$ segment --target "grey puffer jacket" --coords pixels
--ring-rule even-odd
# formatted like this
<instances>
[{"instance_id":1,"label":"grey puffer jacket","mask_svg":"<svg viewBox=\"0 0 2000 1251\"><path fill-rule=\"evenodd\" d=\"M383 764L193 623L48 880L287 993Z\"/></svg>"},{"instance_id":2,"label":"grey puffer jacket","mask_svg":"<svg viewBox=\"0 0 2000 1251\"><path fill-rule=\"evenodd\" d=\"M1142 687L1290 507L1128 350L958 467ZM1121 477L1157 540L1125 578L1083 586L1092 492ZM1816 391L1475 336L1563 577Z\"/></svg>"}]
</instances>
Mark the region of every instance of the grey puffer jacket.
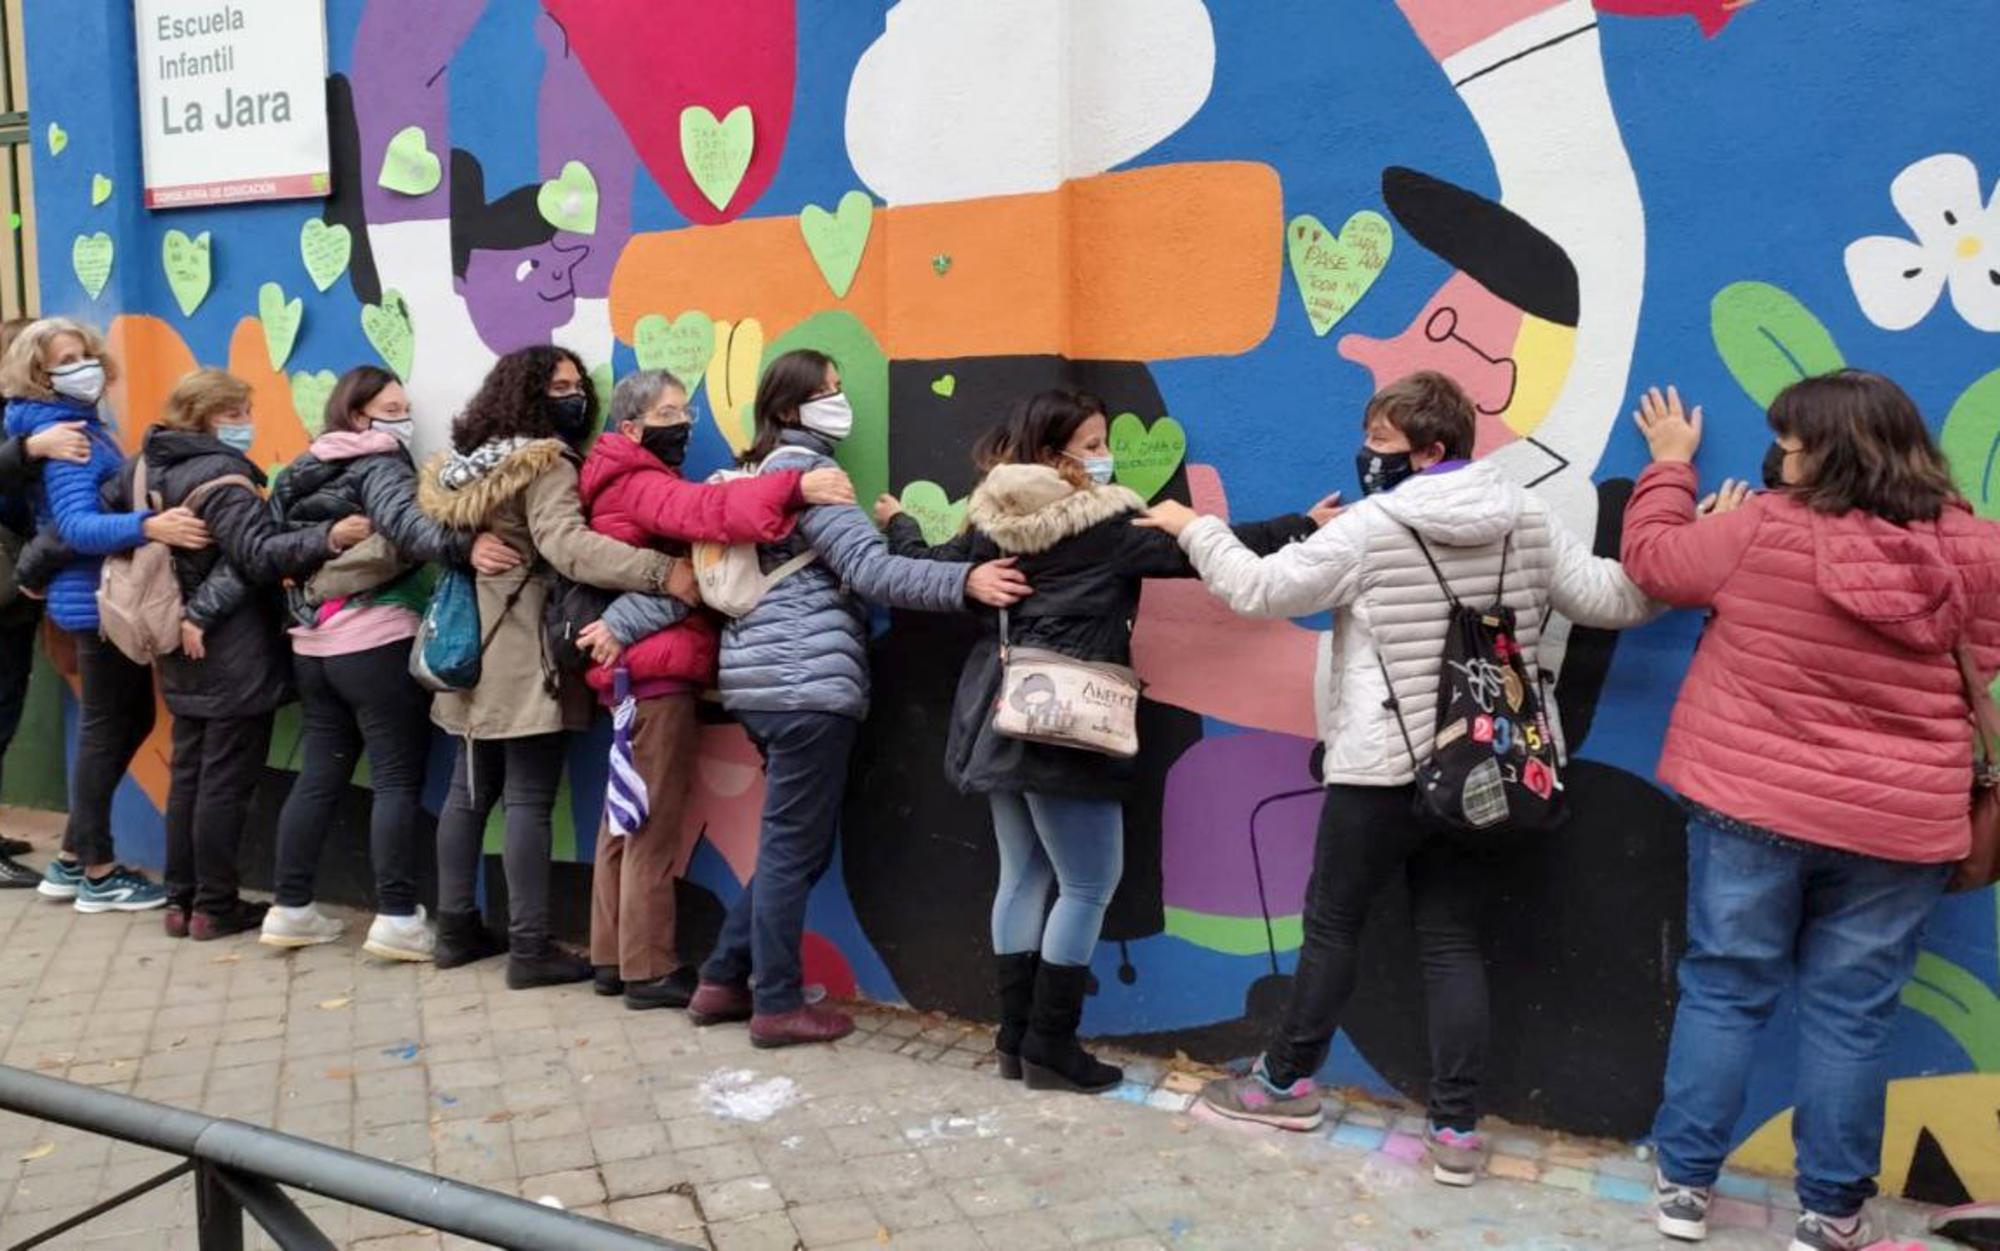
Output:
<instances>
[{"instance_id":1,"label":"grey puffer jacket","mask_svg":"<svg viewBox=\"0 0 2000 1251\"><path fill-rule=\"evenodd\" d=\"M728 623L722 631L719 686L724 706L732 712L823 712L864 719L868 710L867 617L861 598L891 607L939 612L964 610L969 564L935 562L894 556L872 521L855 505L820 505L800 512L794 533L781 543L759 545L760 562L767 571L811 547L820 558L774 586L748 615ZM791 430L782 435L781 446L800 449L766 461L768 471L835 467L830 443L809 431Z\"/></svg>"}]
</instances>

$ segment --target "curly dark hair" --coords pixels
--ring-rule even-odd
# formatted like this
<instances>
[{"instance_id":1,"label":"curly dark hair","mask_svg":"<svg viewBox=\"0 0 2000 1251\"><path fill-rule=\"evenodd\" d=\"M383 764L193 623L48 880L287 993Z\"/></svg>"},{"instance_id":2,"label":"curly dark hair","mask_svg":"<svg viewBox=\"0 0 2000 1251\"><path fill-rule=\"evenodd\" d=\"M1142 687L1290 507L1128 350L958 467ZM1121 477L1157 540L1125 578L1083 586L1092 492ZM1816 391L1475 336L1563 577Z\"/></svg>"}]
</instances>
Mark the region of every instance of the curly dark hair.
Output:
<instances>
[{"instance_id":1,"label":"curly dark hair","mask_svg":"<svg viewBox=\"0 0 2000 1251\"><path fill-rule=\"evenodd\" d=\"M539 344L515 350L500 358L491 368L479 388L452 425L452 444L459 453L468 453L490 441L517 436L533 438L561 437L549 418L546 401L549 384L560 362L566 360L575 366L580 377L579 388L595 413L598 401L588 373L580 357L569 349L555 345Z\"/></svg>"}]
</instances>

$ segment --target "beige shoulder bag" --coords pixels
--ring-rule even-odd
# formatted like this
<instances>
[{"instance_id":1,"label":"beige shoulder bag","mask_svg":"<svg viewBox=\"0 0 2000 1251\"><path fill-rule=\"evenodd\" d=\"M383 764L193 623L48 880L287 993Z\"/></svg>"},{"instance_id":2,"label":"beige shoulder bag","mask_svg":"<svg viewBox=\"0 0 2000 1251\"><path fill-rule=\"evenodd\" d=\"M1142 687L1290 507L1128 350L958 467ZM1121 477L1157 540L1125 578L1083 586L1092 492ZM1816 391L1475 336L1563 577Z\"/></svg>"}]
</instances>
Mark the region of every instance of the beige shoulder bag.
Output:
<instances>
[{"instance_id":1,"label":"beige shoulder bag","mask_svg":"<svg viewBox=\"0 0 2000 1251\"><path fill-rule=\"evenodd\" d=\"M1007 737L1124 758L1135 756L1140 748L1135 718L1143 686L1130 666L1080 660L1044 649L1011 646L1008 613L1004 608L999 613L1001 682L994 709L993 730Z\"/></svg>"}]
</instances>

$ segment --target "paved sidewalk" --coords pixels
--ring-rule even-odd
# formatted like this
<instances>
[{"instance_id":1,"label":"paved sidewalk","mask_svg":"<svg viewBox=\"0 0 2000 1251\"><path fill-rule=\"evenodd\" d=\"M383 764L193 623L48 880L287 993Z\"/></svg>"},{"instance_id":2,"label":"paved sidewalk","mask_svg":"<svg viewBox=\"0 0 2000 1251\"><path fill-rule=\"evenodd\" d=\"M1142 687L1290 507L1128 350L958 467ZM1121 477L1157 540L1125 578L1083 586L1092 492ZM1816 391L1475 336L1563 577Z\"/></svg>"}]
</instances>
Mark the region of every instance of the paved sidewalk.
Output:
<instances>
[{"instance_id":1,"label":"paved sidewalk","mask_svg":"<svg viewBox=\"0 0 2000 1251\"><path fill-rule=\"evenodd\" d=\"M358 925L343 944L282 955L245 938L202 944L165 938L157 914L85 916L24 891L0 892L0 1054L8 1064L278 1129L580 1211L720 1251L742 1248L1307 1248L1358 1251L1422 1248L1658 1248L1643 1203L1649 1167L1618 1148L1501 1130L1494 1176L1470 1191L1438 1187L1415 1164L1414 1122L1397 1109L1357 1104L1317 1136L1248 1133L1185 1116L1190 1078L1141 1070L1133 1086L1106 1098L1033 1094L993 1076L986 1035L945 1021L887 1012L864 1013L864 1032L837 1046L756 1052L740 1026L696 1030L677 1012L634 1013L581 987L510 993L499 960L455 971L380 963L360 954ZM148 1152L0 1112L0 1242L13 1242L158 1171L170 1161ZM61 1247L192 1248L193 1201L185 1178L51 1245ZM1719 1204L1712 1248L1782 1248L1792 1216L1761 1180L1742 1178ZM300 1196L336 1243L384 1251L468 1244ZM1883 1205L1898 1227L1916 1229L1914 1208Z\"/></svg>"}]
</instances>

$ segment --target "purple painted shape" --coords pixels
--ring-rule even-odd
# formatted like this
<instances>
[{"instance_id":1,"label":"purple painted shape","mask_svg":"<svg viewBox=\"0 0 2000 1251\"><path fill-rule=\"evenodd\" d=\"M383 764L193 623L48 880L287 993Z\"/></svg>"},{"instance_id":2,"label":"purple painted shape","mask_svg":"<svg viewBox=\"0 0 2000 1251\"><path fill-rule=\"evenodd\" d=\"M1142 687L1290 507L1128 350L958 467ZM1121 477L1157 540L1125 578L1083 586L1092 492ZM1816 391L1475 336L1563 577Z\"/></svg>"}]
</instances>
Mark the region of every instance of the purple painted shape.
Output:
<instances>
[{"instance_id":1,"label":"purple painted shape","mask_svg":"<svg viewBox=\"0 0 2000 1251\"><path fill-rule=\"evenodd\" d=\"M553 331L571 319L574 309L576 267L591 251L575 241L581 237L563 232L547 242L514 249L471 249L464 276L455 280L455 286L482 341L499 355L527 345L549 342Z\"/></svg>"},{"instance_id":2,"label":"purple painted shape","mask_svg":"<svg viewBox=\"0 0 2000 1251\"><path fill-rule=\"evenodd\" d=\"M1166 905L1219 916L1261 917L1258 866L1260 862L1264 901L1273 917L1299 913L1311 865L1315 835L1323 799L1310 771L1312 741L1265 731L1204 739L1183 753L1169 771L1164 790L1162 844L1163 899ZM1272 798L1301 790L1308 793L1284 799ZM1254 814L1256 857L1250 847Z\"/></svg>"},{"instance_id":3,"label":"purple painted shape","mask_svg":"<svg viewBox=\"0 0 2000 1251\"><path fill-rule=\"evenodd\" d=\"M483 13L488 0L425 0L421 5L402 0L369 0L358 25L351 75L360 148L364 211L369 224L446 218L449 208L449 178L441 178L438 189L421 196L408 196L382 189L376 182L389 141L397 132L411 125L422 126L428 147L448 169L449 160L447 67Z\"/></svg>"},{"instance_id":4,"label":"purple painted shape","mask_svg":"<svg viewBox=\"0 0 2000 1251\"><path fill-rule=\"evenodd\" d=\"M639 160L619 121L600 95L571 47L566 32L553 16L544 11L535 22L536 38L544 53L545 67L539 90L537 116L538 167L545 179L557 177L568 160L581 160L593 174L599 194L596 231L586 236L561 231L555 238L563 247L584 246L587 250L570 266L575 294L585 298L607 297L613 272L631 232L633 191Z\"/></svg>"}]
</instances>

